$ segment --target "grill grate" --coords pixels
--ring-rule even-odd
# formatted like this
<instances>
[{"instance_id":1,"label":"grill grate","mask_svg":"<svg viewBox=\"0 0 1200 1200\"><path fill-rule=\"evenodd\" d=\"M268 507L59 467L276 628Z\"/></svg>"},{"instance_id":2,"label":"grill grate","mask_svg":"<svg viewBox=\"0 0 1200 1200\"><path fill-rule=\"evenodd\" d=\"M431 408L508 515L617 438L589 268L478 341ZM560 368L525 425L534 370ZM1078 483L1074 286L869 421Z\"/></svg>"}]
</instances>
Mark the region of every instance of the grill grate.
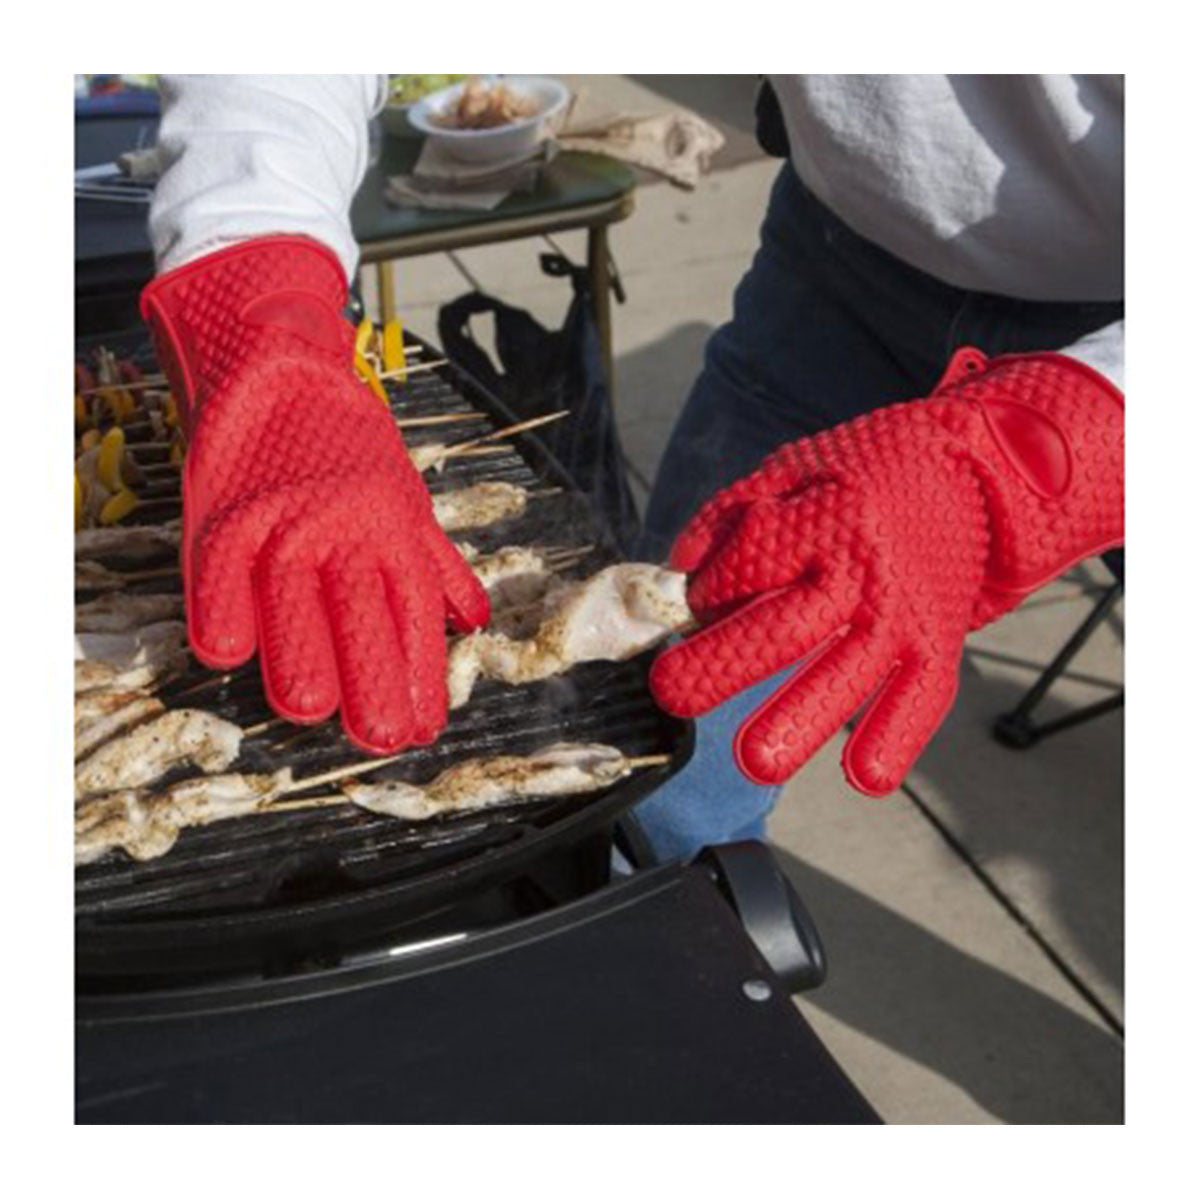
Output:
<instances>
[{"instance_id":1,"label":"grill grate","mask_svg":"<svg viewBox=\"0 0 1200 1200\"><path fill-rule=\"evenodd\" d=\"M531 752L553 741L601 741L632 755L671 753L673 766L644 772L606 792L410 822L376 816L349 806L243 818L183 831L175 847L161 859L138 864L117 853L75 871L78 957L104 970L106 937L136 931L138 944L153 946L155 929L176 940L219 920L227 938L236 941L239 926L303 927L323 907L344 910L357 899L411 913L444 902L448 892L494 877L536 847L551 847L559 831L577 839L591 818L608 820L678 767L690 748L688 728L657 711L646 688L647 657L621 664L584 664L560 678L517 688L482 681L435 746L414 749L375 777L425 782L450 765L478 755ZM582 578L617 558L586 505L534 435L514 438L516 449L450 461L441 473L425 475L434 494L482 482L506 481L540 493L517 519L456 535L485 551L507 544L594 548L563 575ZM397 419L472 411L468 421L407 429L408 445L463 441L497 430L516 419L452 365L387 385ZM272 771L288 765L302 778L363 758L344 737L336 720L304 730L278 722L247 741L233 771ZM261 688L256 661L225 680L197 664L160 692L170 706L199 706L248 728L273 717ZM147 342L110 339L105 344L153 369ZM156 521L178 513L174 500L157 500L152 509ZM136 584L144 592L179 589L175 580ZM434 352L426 343L412 342L409 353L431 359Z\"/></svg>"}]
</instances>

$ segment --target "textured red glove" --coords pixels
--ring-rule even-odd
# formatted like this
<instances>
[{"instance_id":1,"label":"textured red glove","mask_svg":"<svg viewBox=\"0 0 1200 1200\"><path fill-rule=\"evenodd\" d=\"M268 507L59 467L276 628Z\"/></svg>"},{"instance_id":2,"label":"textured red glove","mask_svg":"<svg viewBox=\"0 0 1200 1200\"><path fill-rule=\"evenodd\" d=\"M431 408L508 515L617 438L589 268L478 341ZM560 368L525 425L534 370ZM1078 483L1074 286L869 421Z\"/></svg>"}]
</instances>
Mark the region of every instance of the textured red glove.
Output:
<instances>
[{"instance_id":1,"label":"textured red glove","mask_svg":"<svg viewBox=\"0 0 1200 1200\"><path fill-rule=\"evenodd\" d=\"M805 659L800 671L750 717L738 732L733 752L742 771L756 783L781 783L797 770L874 694L874 699L846 745L843 762L848 782L866 794L880 795L896 789L953 704L965 637L1080 560L1123 542L1123 397L1092 369L1057 354L1038 354L987 359L975 349L960 350L932 397L883 409L777 451L758 471L719 494L694 518L673 547L672 564L691 573L688 602L707 628L657 658L650 681L659 704L677 715L697 716L785 667Z\"/></svg>"},{"instance_id":2,"label":"textured red glove","mask_svg":"<svg viewBox=\"0 0 1200 1200\"><path fill-rule=\"evenodd\" d=\"M259 650L266 694L276 711L297 723L324 721L340 707L347 734L366 750L383 753L434 740L447 720L445 619L466 631L489 620L488 594L433 519L432 502L389 412L353 373L353 330L340 314L347 299L344 273L334 253L308 238L281 236L252 240L203 257L153 282L141 304L181 409L189 444L183 472L184 517L183 564L189 637L197 658L216 669L238 666Z\"/></svg>"}]
</instances>

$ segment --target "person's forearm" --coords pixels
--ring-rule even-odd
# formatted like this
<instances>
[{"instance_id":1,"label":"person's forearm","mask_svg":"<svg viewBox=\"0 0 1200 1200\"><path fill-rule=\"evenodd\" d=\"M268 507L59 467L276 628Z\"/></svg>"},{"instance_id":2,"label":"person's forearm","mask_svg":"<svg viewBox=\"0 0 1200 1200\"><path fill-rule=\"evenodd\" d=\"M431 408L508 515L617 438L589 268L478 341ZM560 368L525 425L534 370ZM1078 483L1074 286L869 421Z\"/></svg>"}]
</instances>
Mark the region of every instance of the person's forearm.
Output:
<instances>
[{"instance_id":1,"label":"person's forearm","mask_svg":"<svg viewBox=\"0 0 1200 1200\"><path fill-rule=\"evenodd\" d=\"M222 246L259 236L284 233L306 235L334 249L350 279L357 265L357 248L349 223L349 206L367 165L368 120L385 98L385 77L369 75L163 75L164 112L158 139L163 171L150 212L150 232L160 275Z\"/></svg>"},{"instance_id":2,"label":"person's forearm","mask_svg":"<svg viewBox=\"0 0 1200 1200\"><path fill-rule=\"evenodd\" d=\"M1112 322L1059 351L1065 355L1082 362L1098 371L1123 392L1124 388L1124 320Z\"/></svg>"}]
</instances>

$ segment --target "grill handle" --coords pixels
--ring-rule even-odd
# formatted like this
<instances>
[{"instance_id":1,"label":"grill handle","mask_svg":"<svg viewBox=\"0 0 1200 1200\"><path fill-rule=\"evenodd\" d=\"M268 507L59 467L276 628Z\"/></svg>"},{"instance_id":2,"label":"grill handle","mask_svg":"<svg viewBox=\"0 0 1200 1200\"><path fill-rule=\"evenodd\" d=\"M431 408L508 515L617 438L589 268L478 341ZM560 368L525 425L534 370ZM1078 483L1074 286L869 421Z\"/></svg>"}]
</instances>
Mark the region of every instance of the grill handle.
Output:
<instances>
[{"instance_id":1,"label":"grill handle","mask_svg":"<svg viewBox=\"0 0 1200 1200\"><path fill-rule=\"evenodd\" d=\"M825 951L813 919L768 847L758 841L741 841L708 848L697 857L697 864L707 871L737 914L749 938L785 987L793 994L817 988L824 980L827 972Z\"/></svg>"}]
</instances>

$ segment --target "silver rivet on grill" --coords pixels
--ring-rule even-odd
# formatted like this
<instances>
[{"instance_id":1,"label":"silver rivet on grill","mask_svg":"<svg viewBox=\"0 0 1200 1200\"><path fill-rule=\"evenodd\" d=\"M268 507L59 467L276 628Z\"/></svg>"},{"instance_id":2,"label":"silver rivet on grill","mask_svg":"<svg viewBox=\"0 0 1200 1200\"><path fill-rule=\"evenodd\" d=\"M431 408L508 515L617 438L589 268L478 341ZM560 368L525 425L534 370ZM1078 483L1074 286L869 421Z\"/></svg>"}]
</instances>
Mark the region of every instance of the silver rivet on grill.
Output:
<instances>
[{"instance_id":1,"label":"silver rivet on grill","mask_svg":"<svg viewBox=\"0 0 1200 1200\"><path fill-rule=\"evenodd\" d=\"M751 979L744 982L742 986L743 993L752 1001L761 1002L771 998L772 990L768 983L760 979Z\"/></svg>"}]
</instances>

